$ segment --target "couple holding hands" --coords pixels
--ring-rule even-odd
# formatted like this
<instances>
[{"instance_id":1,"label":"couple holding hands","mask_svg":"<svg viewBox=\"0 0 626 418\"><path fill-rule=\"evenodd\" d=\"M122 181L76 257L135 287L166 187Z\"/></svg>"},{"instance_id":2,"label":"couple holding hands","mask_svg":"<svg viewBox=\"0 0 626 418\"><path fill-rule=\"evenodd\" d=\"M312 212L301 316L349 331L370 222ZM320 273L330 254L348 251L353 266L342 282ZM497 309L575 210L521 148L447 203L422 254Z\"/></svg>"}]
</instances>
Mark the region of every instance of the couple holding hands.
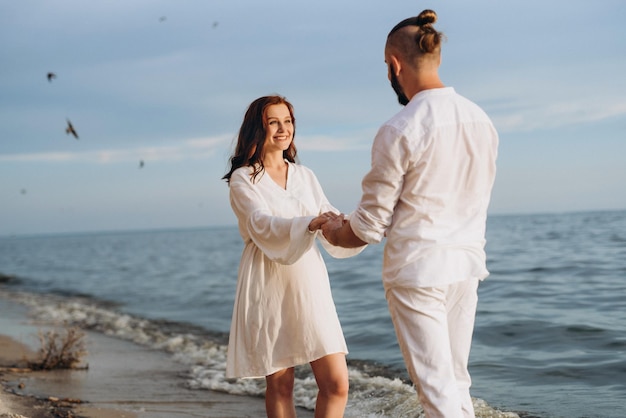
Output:
<instances>
[{"instance_id":1,"label":"couple holding hands","mask_svg":"<svg viewBox=\"0 0 626 418\"><path fill-rule=\"evenodd\" d=\"M362 198L347 220L329 203L313 171L296 162L295 119L292 105L283 96L264 96L252 102L246 111L228 173L223 177L229 184L231 203L244 244L240 265L228 349L226 376L232 378L264 377L266 381L266 411L268 417L294 417L294 366L310 363L319 389L315 410L315 417L343 417L350 387L346 359L348 351L332 297L328 274L317 241L332 257L341 258L358 255L367 244L379 243L385 238L382 278L389 309L404 360L427 418L474 418L468 363L476 310L478 283L488 275L484 248L487 210L495 177L498 135L486 112L442 83L438 75L443 34L433 27L438 15L426 9L417 16L400 21L389 33L384 51L389 80L403 108L380 127L372 145L371 168L362 181Z\"/></svg>"}]
</instances>

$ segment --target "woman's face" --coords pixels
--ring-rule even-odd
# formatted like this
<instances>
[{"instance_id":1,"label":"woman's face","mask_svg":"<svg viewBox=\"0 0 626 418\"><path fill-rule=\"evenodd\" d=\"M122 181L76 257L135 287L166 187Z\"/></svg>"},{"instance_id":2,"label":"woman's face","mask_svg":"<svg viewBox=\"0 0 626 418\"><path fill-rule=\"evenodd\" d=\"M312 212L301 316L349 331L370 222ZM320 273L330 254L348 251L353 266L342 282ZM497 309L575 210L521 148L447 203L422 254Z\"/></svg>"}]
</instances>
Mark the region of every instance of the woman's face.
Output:
<instances>
[{"instance_id":1,"label":"woman's face","mask_svg":"<svg viewBox=\"0 0 626 418\"><path fill-rule=\"evenodd\" d=\"M267 124L267 129L264 147L264 152L265 154L273 152L282 152L288 149L293 139L293 131L294 133L293 122L288 107L284 104L276 104L268 107L266 112Z\"/></svg>"}]
</instances>

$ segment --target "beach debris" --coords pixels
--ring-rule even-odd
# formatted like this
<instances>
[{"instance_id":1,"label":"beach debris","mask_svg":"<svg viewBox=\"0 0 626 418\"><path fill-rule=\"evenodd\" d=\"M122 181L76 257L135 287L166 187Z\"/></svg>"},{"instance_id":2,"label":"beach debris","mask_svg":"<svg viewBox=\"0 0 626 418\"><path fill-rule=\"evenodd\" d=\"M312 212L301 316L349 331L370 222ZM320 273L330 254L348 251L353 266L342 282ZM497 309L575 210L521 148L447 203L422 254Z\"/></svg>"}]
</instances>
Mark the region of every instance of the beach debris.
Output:
<instances>
[{"instance_id":1,"label":"beach debris","mask_svg":"<svg viewBox=\"0 0 626 418\"><path fill-rule=\"evenodd\" d=\"M79 404L83 403L83 401L79 399L71 398L60 398L52 396L50 396L47 398L50 402L61 403L75 404Z\"/></svg>"},{"instance_id":2,"label":"beach debris","mask_svg":"<svg viewBox=\"0 0 626 418\"><path fill-rule=\"evenodd\" d=\"M79 137L77 133L69 119L66 119L67 123L67 126L65 130L66 134L72 134L78 141Z\"/></svg>"},{"instance_id":3,"label":"beach debris","mask_svg":"<svg viewBox=\"0 0 626 418\"><path fill-rule=\"evenodd\" d=\"M77 327L70 327L65 329L64 334L57 330L50 330L46 332L39 330L39 338L41 346L38 353L40 358L29 363L30 368L38 370L69 369L85 369L89 366L79 367L84 357L87 353L84 338L85 334Z\"/></svg>"},{"instance_id":4,"label":"beach debris","mask_svg":"<svg viewBox=\"0 0 626 418\"><path fill-rule=\"evenodd\" d=\"M0 283L7 283L11 281L17 280L17 277L12 275L8 275L1 272L0 273Z\"/></svg>"},{"instance_id":5,"label":"beach debris","mask_svg":"<svg viewBox=\"0 0 626 418\"><path fill-rule=\"evenodd\" d=\"M56 74L52 72L48 72L47 75L47 79L50 83L52 80L53 79L57 78Z\"/></svg>"},{"instance_id":6,"label":"beach debris","mask_svg":"<svg viewBox=\"0 0 626 418\"><path fill-rule=\"evenodd\" d=\"M29 373L33 371L33 370L29 368L15 367L0 367L0 372L15 373Z\"/></svg>"},{"instance_id":7,"label":"beach debris","mask_svg":"<svg viewBox=\"0 0 626 418\"><path fill-rule=\"evenodd\" d=\"M54 396L50 396L46 398L41 398L41 400L49 403L48 410L53 417L58 418L78 418L83 417L77 414L72 410L76 404L81 404L84 402L79 399L69 398L59 398Z\"/></svg>"}]
</instances>

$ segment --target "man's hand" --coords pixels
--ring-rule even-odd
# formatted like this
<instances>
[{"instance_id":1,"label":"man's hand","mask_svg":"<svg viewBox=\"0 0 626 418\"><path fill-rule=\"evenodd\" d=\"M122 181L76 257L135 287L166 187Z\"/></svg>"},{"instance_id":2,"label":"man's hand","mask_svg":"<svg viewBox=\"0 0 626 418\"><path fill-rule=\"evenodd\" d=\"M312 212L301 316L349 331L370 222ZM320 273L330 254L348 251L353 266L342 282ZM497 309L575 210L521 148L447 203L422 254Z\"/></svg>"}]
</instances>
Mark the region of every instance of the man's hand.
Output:
<instances>
[{"instance_id":1,"label":"man's hand","mask_svg":"<svg viewBox=\"0 0 626 418\"><path fill-rule=\"evenodd\" d=\"M321 228L325 224L330 221L337 219L343 219L343 214L336 214L332 212L326 212L319 215L311 221L308 227L309 231L313 232Z\"/></svg>"},{"instance_id":2,"label":"man's hand","mask_svg":"<svg viewBox=\"0 0 626 418\"><path fill-rule=\"evenodd\" d=\"M329 243L336 246L340 246L346 248L354 248L363 246L367 244L355 235L348 220L344 218L343 213L339 218L339 216L333 219L330 219L321 226L322 231L324 236Z\"/></svg>"},{"instance_id":3,"label":"man's hand","mask_svg":"<svg viewBox=\"0 0 626 418\"><path fill-rule=\"evenodd\" d=\"M329 243L333 245L339 245L337 233L347 221L342 214L340 215L328 220L324 224L320 225L324 236Z\"/></svg>"}]
</instances>

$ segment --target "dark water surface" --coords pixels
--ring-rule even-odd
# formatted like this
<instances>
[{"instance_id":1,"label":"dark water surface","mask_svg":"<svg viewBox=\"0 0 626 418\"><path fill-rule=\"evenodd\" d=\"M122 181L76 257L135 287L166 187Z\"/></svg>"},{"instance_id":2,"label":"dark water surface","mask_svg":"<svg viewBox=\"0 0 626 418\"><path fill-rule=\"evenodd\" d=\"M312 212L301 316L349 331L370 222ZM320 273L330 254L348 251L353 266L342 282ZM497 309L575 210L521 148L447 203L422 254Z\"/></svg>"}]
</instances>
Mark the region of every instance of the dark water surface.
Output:
<instances>
[{"instance_id":1,"label":"dark water surface","mask_svg":"<svg viewBox=\"0 0 626 418\"><path fill-rule=\"evenodd\" d=\"M472 395L495 407L542 417L626 417L626 211L600 212L489 217L487 237L488 267L492 274L479 287L479 305L470 365L473 381ZM11 277L1 279L0 289L5 296L31 305L39 316L75 321L107 333L169 350L191 366L191 387L255 394L262 393L262 388L223 380L224 343L229 326L242 243L235 227L205 229L100 233L0 238L0 273ZM411 411L414 396L409 386L401 382L406 375L389 316L381 282L382 245L375 245L352 259L338 260L326 257L337 307L350 350L352 388L365 398L351 400L361 408L364 416L389 416L382 411ZM305 406L314 400L314 382L303 376L301 402ZM384 404L370 398L372 391L383 395Z\"/></svg>"}]
</instances>

